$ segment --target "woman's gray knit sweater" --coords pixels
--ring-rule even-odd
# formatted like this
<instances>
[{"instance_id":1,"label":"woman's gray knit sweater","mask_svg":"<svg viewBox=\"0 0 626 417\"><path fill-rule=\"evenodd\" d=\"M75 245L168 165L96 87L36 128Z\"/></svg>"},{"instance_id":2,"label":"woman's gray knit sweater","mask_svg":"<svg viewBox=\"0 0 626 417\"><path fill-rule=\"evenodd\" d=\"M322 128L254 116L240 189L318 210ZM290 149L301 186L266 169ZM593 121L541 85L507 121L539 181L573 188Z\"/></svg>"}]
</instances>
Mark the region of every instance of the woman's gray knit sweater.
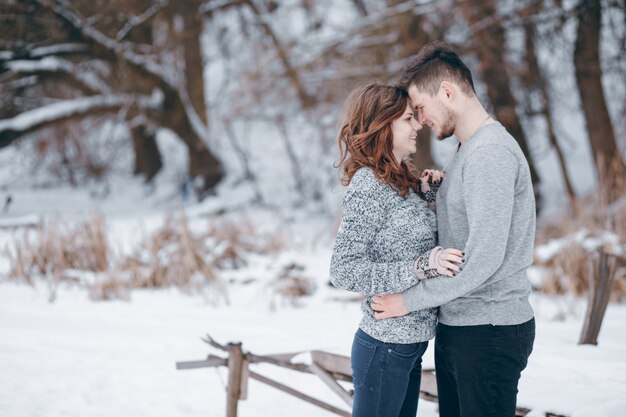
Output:
<instances>
[{"instance_id":1,"label":"woman's gray knit sweater","mask_svg":"<svg viewBox=\"0 0 626 417\"><path fill-rule=\"evenodd\" d=\"M337 287L366 295L362 304L363 318L359 327L370 336L387 343L415 343L433 339L437 320L437 308L432 308L416 311L402 317L380 320L376 320L370 305L372 296L402 292L418 282L413 266L418 256L436 246L436 217L425 201L412 191L406 198L400 197L390 185L377 180L371 168L361 168L355 173L344 196L342 218L333 251L330 269L331 282Z\"/></svg>"}]
</instances>

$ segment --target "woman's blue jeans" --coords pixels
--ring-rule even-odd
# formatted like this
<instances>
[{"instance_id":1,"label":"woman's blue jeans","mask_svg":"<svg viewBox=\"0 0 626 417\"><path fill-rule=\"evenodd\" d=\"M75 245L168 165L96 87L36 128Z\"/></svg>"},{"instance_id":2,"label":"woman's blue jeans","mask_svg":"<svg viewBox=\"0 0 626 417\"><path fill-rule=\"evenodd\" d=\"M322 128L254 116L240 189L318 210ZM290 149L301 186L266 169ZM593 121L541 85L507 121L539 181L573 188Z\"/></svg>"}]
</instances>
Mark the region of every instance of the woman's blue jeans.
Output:
<instances>
[{"instance_id":1,"label":"woman's blue jeans","mask_svg":"<svg viewBox=\"0 0 626 417\"><path fill-rule=\"evenodd\" d=\"M385 343L374 338L359 329L355 335L352 347L351 360L355 393L352 413L352 417L415 417L417 412L421 375L421 369L422 357L427 348L428 342L407 344Z\"/></svg>"}]
</instances>

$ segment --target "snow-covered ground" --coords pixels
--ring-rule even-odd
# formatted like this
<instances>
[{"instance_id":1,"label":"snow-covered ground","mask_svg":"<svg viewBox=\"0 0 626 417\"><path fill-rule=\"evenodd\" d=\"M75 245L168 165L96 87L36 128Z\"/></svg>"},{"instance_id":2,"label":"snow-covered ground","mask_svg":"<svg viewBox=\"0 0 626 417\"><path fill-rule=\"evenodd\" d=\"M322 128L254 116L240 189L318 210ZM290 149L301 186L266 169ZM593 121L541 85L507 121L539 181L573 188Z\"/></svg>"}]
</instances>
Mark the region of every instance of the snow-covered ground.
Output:
<instances>
[{"instance_id":1,"label":"snow-covered ground","mask_svg":"<svg viewBox=\"0 0 626 417\"><path fill-rule=\"evenodd\" d=\"M320 275L317 292L296 308L286 305L270 308L271 294L262 283L229 285L231 305L209 305L202 296L181 294L178 290L146 290L132 292L132 301L90 302L84 290L61 288L54 303L48 303L48 291L45 285L29 286L4 282L0 286L0 416L12 417L31 416L61 417L74 416L224 416L226 369L175 370L175 361L203 359L209 353L222 354L199 340L207 333L219 342L242 341L244 349L259 354L295 352L319 349L348 355L352 337L360 317L359 304L336 300L346 293L324 286L325 277ZM537 336L534 352L521 381L519 405L534 409L531 416L542 416L547 411L577 417L626 417L626 305L609 305L597 347L576 345L582 322L585 303L533 294L532 300L537 316ZM239 416L291 417L296 415L328 416L332 414L251 379L248 400L240 402ZM300 390L343 408L341 401L315 377L266 365L253 365L255 371L293 386ZM314 271L322 272L328 266L329 251L313 253L310 260L318 259ZM418 416L437 417L436 405L422 400ZM425 366L433 366L432 345L425 356Z\"/></svg>"},{"instance_id":2,"label":"snow-covered ground","mask_svg":"<svg viewBox=\"0 0 626 417\"><path fill-rule=\"evenodd\" d=\"M289 237L289 249L274 259L252 262L247 269L224 272L230 303L210 303L206 294L184 294L174 289L132 291L130 301L91 302L85 289L67 286L58 287L54 303L49 302L49 288L41 280L33 287L0 280L0 417L197 416L225 416L226 369L175 370L176 361L201 360L209 353L222 355L199 339L208 333L221 344L241 340L244 349L259 354L323 350L349 355L352 339L361 315L358 302L346 301L348 293L327 287L330 252L336 220L335 216L301 207L297 210L253 209L247 206L251 193L224 187L216 197L185 208L191 225L201 225L208 213L229 207L231 220L248 219L260 230L280 231ZM609 305L597 346L577 346L586 301L532 294L537 321L537 336L534 351L520 384L519 405L533 410L529 416L538 417L550 412L573 417L626 417L626 304ZM113 191L107 199L86 198L79 190L12 190L14 202L9 213L0 217L0 253L21 230L6 229L6 224L24 224L55 213L68 222L83 220L93 208L105 214L109 240L122 252L129 250L163 223L165 213L182 206L182 202L144 194L142 187L131 182L113 185ZM332 416L329 412L250 379L248 399L239 403L240 417ZM294 260L305 267L303 274L314 279L318 290L296 307L280 301L268 285L278 268ZM347 406L316 377L265 365L253 365L253 370L346 410ZM437 405L424 401L420 402L419 417L437 417ZM9 262L4 255L0 256L0 277L7 272ZM425 367L433 367L432 345L425 355Z\"/></svg>"}]
</instances>

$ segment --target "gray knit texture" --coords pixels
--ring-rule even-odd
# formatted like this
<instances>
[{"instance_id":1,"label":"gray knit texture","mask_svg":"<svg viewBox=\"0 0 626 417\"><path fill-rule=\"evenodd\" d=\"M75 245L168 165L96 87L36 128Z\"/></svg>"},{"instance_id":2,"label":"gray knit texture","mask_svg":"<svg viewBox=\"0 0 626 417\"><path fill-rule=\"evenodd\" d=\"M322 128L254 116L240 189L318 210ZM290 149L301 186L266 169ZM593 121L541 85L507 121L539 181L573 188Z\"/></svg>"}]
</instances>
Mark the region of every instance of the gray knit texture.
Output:
<instances>
[{"instance_id":1,"label":"gray knit texture","mask_svg":"<svg viewBox=\"0 0 626 417\"><path fill-rule=\"evenodd\" d=\"M425 201L412 191L406 198L400 197L389 184L378 181L370 168L361 168L354 175L345 193L342 208L342 219L333 250L330 269L331 281L336 287L366 295L362 305L363 318L358 327L371 336L386 343L415 343L433 339L437 320L437 308L428 308L412 312L406 316L377 321L370 306L372 296L402 292L418 282L414 269L414 263L418 256L436 246L436 217Z\"/></svg>"},{"instance_id":2,"label":"gray knit texture","mask_svg":"<svg viewBox=\"0 0 626 417\"><path fill-rule=\"evenodd\" d=\"M462 271L453 278L439 277L424 280L404 293L405 303L409 310L417 310L440 305L439 320L443 324L460 326L479 325L516 325L530 320L534 314L528 299L531 289L526 270L532 263L536 219L534 193L528 164L518 144L502 125L496 123L481 127L453 156L446 168L446 175L436 199L440 246L462 249L465 253L465 263Z\"/></svg>"}]
</instances>

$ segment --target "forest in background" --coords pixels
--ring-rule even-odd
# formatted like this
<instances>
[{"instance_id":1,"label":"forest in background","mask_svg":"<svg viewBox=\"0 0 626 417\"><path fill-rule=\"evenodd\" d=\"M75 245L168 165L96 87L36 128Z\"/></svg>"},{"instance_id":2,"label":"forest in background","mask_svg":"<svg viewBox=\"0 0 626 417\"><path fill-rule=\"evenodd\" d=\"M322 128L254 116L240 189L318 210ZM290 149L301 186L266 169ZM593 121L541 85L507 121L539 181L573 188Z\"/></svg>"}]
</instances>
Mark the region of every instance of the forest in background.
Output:
<instances>
[{"instance_id":1,"label":"forest in background","mask_svg":"<svg viewBox=\"0 0 626 417\"><path fill-rule=\"evenodd\" d=\"M624 50L626 45L624 2L613 0L549 1L356 0L350 1L191 0L182 2L144 0L86 1L78 0L4 0L0 5L0 147L21 146L33 155L33 165L45 172L48 182L78 185L92 179L105 179L110 170L129 168L115 164L117 153L133 155L132 172L151 182L167 158L158 147L156 137L159 130L170 130L187 149L187 178L201 198L230 173L255 184L261 175L255 171L255 156L248 145L250 133L265 129L282 148L281 163L289 167L290 189L302 200L320 200L338 176L329 167L336 159L335 131L342 102L356 84L373 79L392 81L399 76L407 59L429 40L442 39L453 45L472 67L482 103L517 139L531 166L540 203L543 181L536 164L549 157L571 207L578 193L574 166L567 161L571 153L586 153L598 185L612 188L610 168L623 175L626 99ZM428 128L423 130L416 161L419 168L435 166ZM261 187L255 185L259 203L268 200Z\"/></svg>"},{"instance_id":2,"label":"forest in background","mask_svg":"<svg viewBox=\"0 0 626 417\"><path fill-rule=\"evenodd\" d=\"M537 236L536 265L550 272L536 287L554 293L583 294L592 282L616 288L614 299L626 295L626 214L624 150L626 146L626 24L625 3L615 0L544 1L323 0L192 0L177 2L162 0L4 0L0 5L0 151L5 180L0 189L7 197L3 211L9 207L11 190L103 185L100 199L116 191L107 184L134 177L156 189L168 186L180 194L202 200L211 195L224 201L237 195L238 204L266 209L322 213L332 219L338 215L339 175L333 164L339 159L335 138L342 102L357 84L374 79L391 82L399 77L407 60L427 42L440 38L454 46L473 70L480 102L515 136L530 163L540 216L549 201L551 216L541 216ZM53 220L39 229L39 244L34 244L25 236L9 251L12 275L30 282L32 269L58 274L89 258L91 271L144 270L131 286L170 285L157 254L178 246L186 284L198 271L210 282L216 282L207 257L217 256L216 268L221 268L221 257L211 248L225 238L211 234L192 236L184 217L176 234L163 225L163 235L183 237L156 240L164 245L151 246L152 257L111 262L103 221L90 221L64 233ZM415 161L419 169L443 165L446 145L432 140L428 129L422 129ZM237 237L226 237L227 245L254 251ZM68 253L58 252L50 242L67 240ZM236 191L229 194L218 191L220 185ZM243 228L232 236L245 236Z\"/></svg>"}]
</instances>

